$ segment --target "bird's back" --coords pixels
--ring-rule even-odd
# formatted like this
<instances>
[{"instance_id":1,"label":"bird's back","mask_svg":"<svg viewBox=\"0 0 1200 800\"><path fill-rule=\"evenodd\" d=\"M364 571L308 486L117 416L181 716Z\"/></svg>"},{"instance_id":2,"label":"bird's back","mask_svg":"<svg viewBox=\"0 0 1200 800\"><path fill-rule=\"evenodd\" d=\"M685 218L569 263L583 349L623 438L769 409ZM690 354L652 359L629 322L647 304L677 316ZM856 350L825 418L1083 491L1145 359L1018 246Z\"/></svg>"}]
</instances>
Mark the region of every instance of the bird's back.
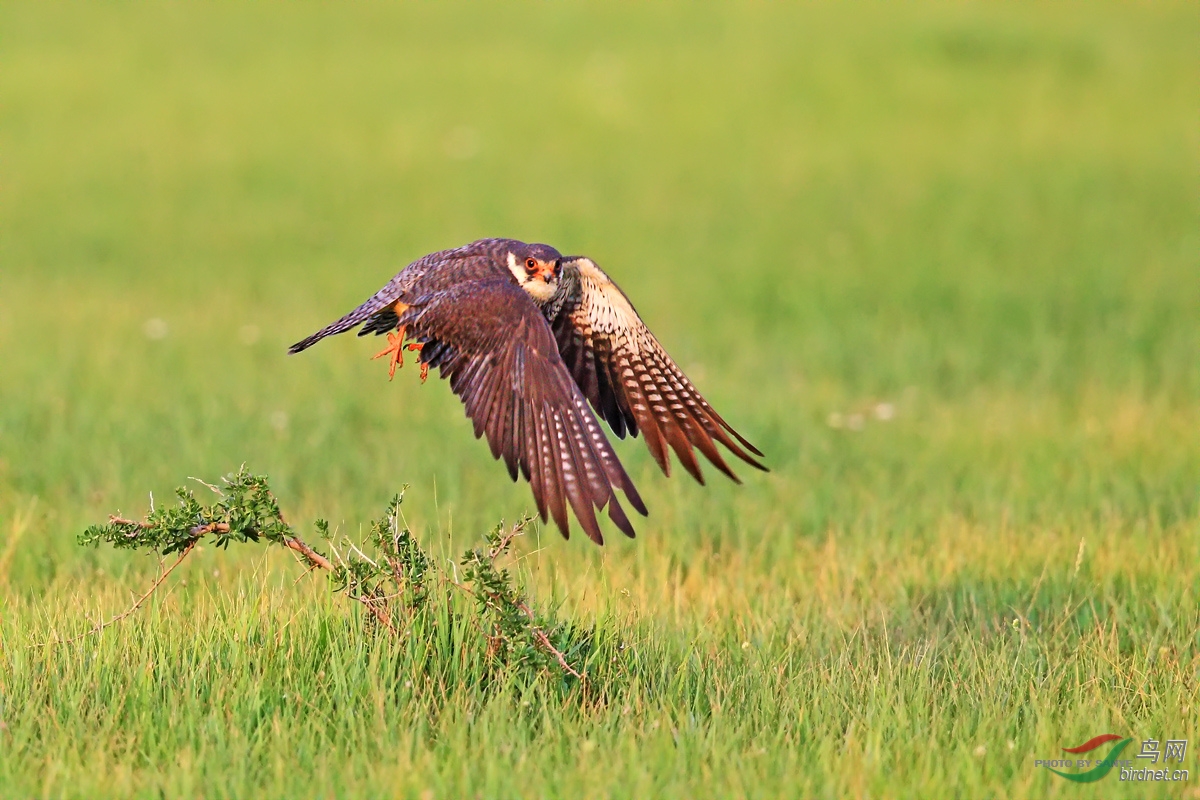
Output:
<instances>
[{"instance_id":1,"label":"bird's back","mask_svg":"<svg viewBox=\"0 0 1200 800\"><path fill-rule=\"evenodd\" d=\"M388 283L391 289L388 296L405 302L446 290L459 283L498 277L507 278L511 277L505 262L506 256L515 241L507 239L481 239L462 247L431 254L411 264Z\"/></svg>"},{"instance_id":2,"label":"bird's back","mask_svg":"<svg viewBox=\"0 0 1200 800\"><path fill-rule=\"evenodd\" d=\"M431 253L407 265L368 300L338 320L292 346L288 353L299 353L326 337L345 332L385 311L399 301L403 302L444 291L460 282L497 276L512 277L505 266L505 256L515 240L503 239L481 239L461 247Z\"/></svg>"}]
</instances>

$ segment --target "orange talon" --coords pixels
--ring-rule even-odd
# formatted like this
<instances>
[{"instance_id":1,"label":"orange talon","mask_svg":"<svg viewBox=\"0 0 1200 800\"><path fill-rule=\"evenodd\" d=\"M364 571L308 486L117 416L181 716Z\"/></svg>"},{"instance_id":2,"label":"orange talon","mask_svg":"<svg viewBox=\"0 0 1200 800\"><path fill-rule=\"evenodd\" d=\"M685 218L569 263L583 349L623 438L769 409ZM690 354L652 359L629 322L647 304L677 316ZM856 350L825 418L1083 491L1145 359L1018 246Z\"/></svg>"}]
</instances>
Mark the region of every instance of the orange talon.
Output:
<instances>
[{"instance_id":1,"label":"orange talon","mask_svg":"<svg viewBox=\"0 0 1200 800\"><path fill-rule=\"evenodd\" d=\"M372 360L389 355L391 356L389 367L389 380L393 380L396 369L403 366L403 344L405 336L405 330L402 326L397 333L387 333L389 346L373 356Z\"/></svg>"},{"instance_id":2,"label":"orange talon","mask_svg":"<svg viewBox=\"0 0 1200 800\"><path fill-rule=\"evenodd\" d=\"M427 379L429 367L428 363L420 362L420 380L423 385ZM425 343L419 343L415 342L407 345L407 350L419 352L423 349Z\"/></svg>"}]
</instances>

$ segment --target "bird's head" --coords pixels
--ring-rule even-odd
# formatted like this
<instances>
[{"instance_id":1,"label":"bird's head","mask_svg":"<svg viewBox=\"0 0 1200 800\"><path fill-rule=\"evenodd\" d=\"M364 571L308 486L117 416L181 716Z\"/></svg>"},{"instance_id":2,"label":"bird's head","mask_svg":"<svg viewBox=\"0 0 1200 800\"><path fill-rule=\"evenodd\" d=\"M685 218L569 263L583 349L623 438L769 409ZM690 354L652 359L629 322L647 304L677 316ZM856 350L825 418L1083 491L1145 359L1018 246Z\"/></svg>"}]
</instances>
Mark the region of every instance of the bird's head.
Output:
<instances>
[{"instance_id":1,"label":"bird's head","mask_svg":"<svg viewBox=\"0 0 1200 800\"><path fill-rule=\"evenodd\" d=\"M510 249L507 256L507 266L520 286L540 305L549 302L555 295L558 290L561 270L561 254L551 246L543 244L530 244Z\"/></svg>"}]
</instances>

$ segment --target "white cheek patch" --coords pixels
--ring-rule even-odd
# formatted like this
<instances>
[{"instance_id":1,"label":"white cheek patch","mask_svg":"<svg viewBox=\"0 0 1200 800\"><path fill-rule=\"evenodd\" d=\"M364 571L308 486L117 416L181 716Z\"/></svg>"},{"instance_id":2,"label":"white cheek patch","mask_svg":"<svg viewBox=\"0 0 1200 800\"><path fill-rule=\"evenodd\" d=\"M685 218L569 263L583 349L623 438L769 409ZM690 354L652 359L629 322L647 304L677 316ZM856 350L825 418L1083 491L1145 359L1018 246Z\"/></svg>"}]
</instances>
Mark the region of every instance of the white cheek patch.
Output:
<instances>
[{"instance_id":1,"label":"white cheek patch","mask_svg":"<svg viewBox=\"0 0 1200 800\"><path fill-rule=\"evenodd\" d=\"M508 267L510 271L516 279L519 284L524 284L526 275L523 266L518 264L515 255L509 251L507 258Z\"/></svg>"}]
</instances>

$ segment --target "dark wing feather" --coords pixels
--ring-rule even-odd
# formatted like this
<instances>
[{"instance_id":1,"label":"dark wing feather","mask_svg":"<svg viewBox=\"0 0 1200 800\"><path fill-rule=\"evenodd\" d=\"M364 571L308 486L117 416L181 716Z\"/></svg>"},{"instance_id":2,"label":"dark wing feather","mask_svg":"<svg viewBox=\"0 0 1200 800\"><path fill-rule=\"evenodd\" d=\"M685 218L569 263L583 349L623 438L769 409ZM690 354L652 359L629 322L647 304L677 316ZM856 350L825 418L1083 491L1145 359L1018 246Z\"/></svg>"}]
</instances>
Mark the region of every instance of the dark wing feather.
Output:
<instances>
[{"instance_id":1,"label":"dark wing feather","mask_svg":"<svg viewBox=\"0 0 1200 800\"><path fill-rule=\"evenodd\" d=\"M398 323L398 315L392 305L388 305L368 318L357 334L360 337L372 334L380 335L395 330Z\"/></svg>"},{"instance_id":2,"label":"dark wing feather","mask_svg":"<svg viewBox=\"0 0 1200 800\"><path fill-rule=\"evenodd\" d=\"M437 367L464 404L477 437L486 436L493 456L503 460L514 481L518 472L529 480L541 519L551 516L564 535L569 535L568 507L592 540L603 543L595 511L607 507L609 516L621 531L632 537L635 533L614 492L619 488L639 513L646 514L645 506L561 359L548 324L528 295L511 281L499 278L461 282L446 290L416 299L397 319L412 337L423 343L421 361Z\"/></svg>"},{"instance_id":3,"label":"dark wing feather","mask_svg":"<svg viewBox=\"0 0 1200 800\"><path fill-rule=\"evenodd\" d=\"M705 483L693 447L733 481L739 481L714 443L719 441L739 458L757 469L767 470L755 457L763 454L738 433L710 406L646 327L623 292L594 262L582 256L563 259L563 276L571 295L551 322L561 356L584 395L618 436L641 432L651 453L666 475L670 473L669 447L698 482Z\"/></svg>"}]
</instances>

